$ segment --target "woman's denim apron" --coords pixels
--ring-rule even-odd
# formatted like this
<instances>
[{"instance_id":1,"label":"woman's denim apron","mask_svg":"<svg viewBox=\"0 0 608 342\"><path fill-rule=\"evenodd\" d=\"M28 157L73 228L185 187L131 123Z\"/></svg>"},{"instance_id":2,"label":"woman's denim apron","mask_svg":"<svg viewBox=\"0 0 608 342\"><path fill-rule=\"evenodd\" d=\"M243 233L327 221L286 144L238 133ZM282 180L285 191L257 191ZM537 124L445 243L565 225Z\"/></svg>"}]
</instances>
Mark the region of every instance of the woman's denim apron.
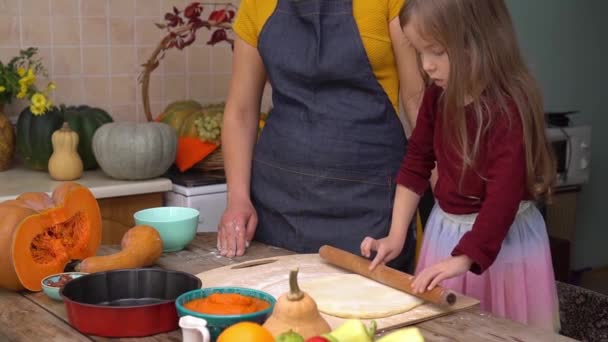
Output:
<instances>
[{"instance_id":1,"label":"woman's denim apron","mask_svg":"<svg viewBox=\"0 0 608 342\"><path fill-rule=\"evenodd\" d=\"M252 200L259 216L259 222L255 236L256 240L302 253L315 253L325 243L360 255L359 246L365 236L380 238L388 235L395 191L394 179L404 155L407 143L402 126L388 97L374 75L353 16L352 0L278 0L278 5L260 33L258 48L264 62L273 91L273 108L255 150L252 171ZM411 229L402 255L389 265L412 272L415 241Z\"/></svg>"}]
</instances>

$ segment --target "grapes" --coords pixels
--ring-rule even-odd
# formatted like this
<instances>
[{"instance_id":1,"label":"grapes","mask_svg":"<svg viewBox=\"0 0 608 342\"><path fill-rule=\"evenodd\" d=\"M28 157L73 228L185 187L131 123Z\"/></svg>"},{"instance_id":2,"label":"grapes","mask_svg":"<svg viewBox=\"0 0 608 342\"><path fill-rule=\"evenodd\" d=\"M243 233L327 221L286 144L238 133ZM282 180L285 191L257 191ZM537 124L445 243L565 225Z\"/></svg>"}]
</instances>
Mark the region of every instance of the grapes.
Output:
<instances>
[{"instance_id":1,"label":"grapes","mask_svg":"<svg viewBox=\"0 0 608 342\"><path fill-rule=\"evenodd\" d=\"M200 139L206 142L215 143L219 143L220 141L222 124L223 116L223 108L214 107L210 110L206 110L205 115L198 117L195 121L195 125L197 129L198 133Z\"/></svg>"}]
</instances>

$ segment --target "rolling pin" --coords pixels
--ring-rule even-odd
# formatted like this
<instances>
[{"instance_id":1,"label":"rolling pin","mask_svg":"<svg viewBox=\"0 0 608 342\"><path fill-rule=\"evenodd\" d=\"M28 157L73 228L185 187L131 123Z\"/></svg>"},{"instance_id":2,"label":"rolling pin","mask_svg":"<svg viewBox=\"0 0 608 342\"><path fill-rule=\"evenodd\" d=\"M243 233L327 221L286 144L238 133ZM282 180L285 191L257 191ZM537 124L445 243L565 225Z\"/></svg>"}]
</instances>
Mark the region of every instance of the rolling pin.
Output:
<instances>
[{"instance_id":1,"label":"rolling pin","mask_svg":"<svg viewBox=\"0 0 608 342\"><path fill-rule=\"evenodd\" d=\"M321 258L332 264L381 283L438 305L449 306L456 304L456 295L452 292L437 285L433 290L417 294L413 293L411 286L413 276L384 265L378 265L373 271L369 271L369 267L371 262L367 259L328 245L324 245L319 250L319 254Z\"/></svg>"}]
</instances>

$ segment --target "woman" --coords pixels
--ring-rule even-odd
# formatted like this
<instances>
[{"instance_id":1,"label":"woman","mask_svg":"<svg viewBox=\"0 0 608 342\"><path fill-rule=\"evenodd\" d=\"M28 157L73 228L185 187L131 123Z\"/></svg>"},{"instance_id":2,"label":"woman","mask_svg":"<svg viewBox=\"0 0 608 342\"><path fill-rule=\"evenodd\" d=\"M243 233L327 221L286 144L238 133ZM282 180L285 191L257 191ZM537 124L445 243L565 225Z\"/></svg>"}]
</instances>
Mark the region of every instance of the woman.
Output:
<instances>
[{"instance_id":1,"label":"woman","mask_svg":"<svg viewBox=\"0 0 608 342\"><path fill-rule=\"evenodd\" d=\"M388 233L395 187L394 179L405 151L407 141L398 114L400 95L411 127L414 122L423 87L413 50L406 41L400 28L398 14L405 0L242 0L234 26L237 37L235 43L232 80L224 116L222 140L228 188L228 203L219 227L218 247L223 256L241 256L251 239L302 253L317 252L320 245L329 244L357 254L363 236L382 237ZM262 135L256 145L261 96L267 77L273 89L273 106ZM401 256L391 266L411 271L415 240L410 236Z\"/></svg>"}]
</instances>

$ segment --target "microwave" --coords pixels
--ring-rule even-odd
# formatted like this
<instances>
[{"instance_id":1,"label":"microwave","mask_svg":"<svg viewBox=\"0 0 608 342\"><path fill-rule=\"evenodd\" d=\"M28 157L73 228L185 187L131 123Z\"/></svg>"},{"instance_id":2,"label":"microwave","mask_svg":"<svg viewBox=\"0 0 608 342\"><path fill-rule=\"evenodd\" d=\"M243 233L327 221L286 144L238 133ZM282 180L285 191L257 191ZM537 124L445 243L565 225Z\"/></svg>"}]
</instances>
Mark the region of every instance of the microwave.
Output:
<instances>
[{"instance_id":1,"label":"microwave","mask_svg":"<svg viewBox=\"0 0 608 342\"><path fill-rule=\"evenodd\" d=\"M555 156L557 169L557 186L581 185L588 182L590 174L591 132L591 126L584 125L578 126L552 127L547 127L547 136L553 150Z\"/></svg>"}]
</instances>

